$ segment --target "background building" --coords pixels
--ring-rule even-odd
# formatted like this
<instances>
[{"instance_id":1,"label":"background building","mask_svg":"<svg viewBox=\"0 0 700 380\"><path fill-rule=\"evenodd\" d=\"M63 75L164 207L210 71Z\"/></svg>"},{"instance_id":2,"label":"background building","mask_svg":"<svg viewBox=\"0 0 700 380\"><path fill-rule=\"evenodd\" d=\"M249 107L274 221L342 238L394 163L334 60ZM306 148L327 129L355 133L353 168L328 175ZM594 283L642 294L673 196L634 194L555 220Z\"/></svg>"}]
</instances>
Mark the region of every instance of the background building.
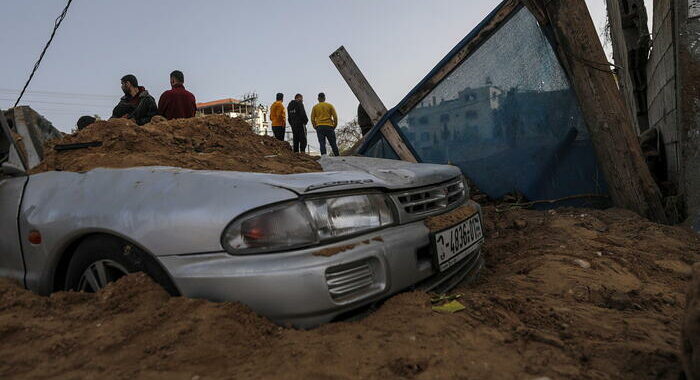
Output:
<instances>
[{"instance_id":1,"label":"background building","mask_svg":"<svg viewBox=\"0 0 700 380\"><path fill-rule=\"evenodd\" d=\"M255 132L262 135L271 135L271 130L268 117L268 107L262 104L259 104L257 94L252 93L244 95L243 100L228 98L205 102L197 103L197 115L223 114L233 118L240 117L250 122Z\"/></svg>"}]
</instances>

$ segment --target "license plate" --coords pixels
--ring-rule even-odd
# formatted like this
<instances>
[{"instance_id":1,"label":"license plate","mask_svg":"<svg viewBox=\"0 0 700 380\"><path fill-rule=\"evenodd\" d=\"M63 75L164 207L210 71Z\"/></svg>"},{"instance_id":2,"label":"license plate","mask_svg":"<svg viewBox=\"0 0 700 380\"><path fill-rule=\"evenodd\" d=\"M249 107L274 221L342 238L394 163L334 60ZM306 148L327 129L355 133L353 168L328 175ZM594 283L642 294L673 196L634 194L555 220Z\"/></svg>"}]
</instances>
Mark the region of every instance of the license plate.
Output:
<instances>
[{"instance_id":1,"label":"license plate","mask_svg":"<svg viewBox=\"0 0 700 380\"><path fill-rule=\"evenodd\" d=\"M442 231L434 233L433 238L434 250L436 254L437 264L440 271L443 271L460 261L478 249L480 244L483 240L483 234L480 217L478 212L467 219L457 224Z\"/></svg>"}]
</instances>

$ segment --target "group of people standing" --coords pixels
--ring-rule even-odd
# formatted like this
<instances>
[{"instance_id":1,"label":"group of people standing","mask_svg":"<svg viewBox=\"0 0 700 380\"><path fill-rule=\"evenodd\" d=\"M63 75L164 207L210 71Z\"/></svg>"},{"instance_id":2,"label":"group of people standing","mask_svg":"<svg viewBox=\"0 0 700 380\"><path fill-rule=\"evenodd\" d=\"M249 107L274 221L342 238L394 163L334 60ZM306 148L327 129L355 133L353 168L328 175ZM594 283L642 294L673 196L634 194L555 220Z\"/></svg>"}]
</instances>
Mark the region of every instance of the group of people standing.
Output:
<instances>
[{"instance_id":1,"label":"group of people standing","mask_svg":"<svg viewBox=\"0 0 700 380\"><path fill-rule=\"evenodd\" d=\"M111 119L120 118L130 119L141 125L149 123L154 116L159 115L169 120L173 119L194 117L197 109L195 96L184 88L184 75L179 69L170 73L170 79L171 89L164 92L156 103L155 99L144 87L139 85L138 79L132 73L121 77L121 88L124 94L113 110ZM340 153L337 144L335 130L338 124L338 117L334 106L326 101L325 93L318 93L318 102L313 108L309 119L306 114L302 94L296 94L293 100L285 107L283 103L284 97L283 93L277 93L275 102L270 106L270 119L274 136L281 141L285 141L285 132L287 121L291 127L293 138L292 144L294 152L305 152L307 145L307 133L306 126L310 120L319 140L320 154L327 155L326 140L334 155L339 157ZM91 116L82 116L77 123L78 131L95 122L95 118ZM361 125L365 135L365 125Z\"/></svg>"},{"instance_id":2,"label":"group of people standing","mask_svg":"<svg viewBox=\"0 0 700 380\"><path fill-rule=\"evenodd\" d=\"M276 101L270 106L270 118L274 136L281 141L285 141L285 132L287 121L291 127L293 137L292 142L294 152L305 152L307 145L307 133L306 126L309 121L303 103L303 96L300 94L296 94L293 100L287 105L286 112L283 102L285 96L281 93L276 94ZM318 102L312 109L310 120L318 138L320 151L321 155L327 155L326 142L328 142L334 155L338 156L340 155L336 140L335 129L338 124L338 117L334 106L326 101L326 97L324 93L318 93Z\"/></svg>"},{"instance_id":3,"label":"group of people standing","mask_svg":"<svg viewBox=\"0 0 700 380\"><path fill-rule=\"evenodd\" d=\"M143 125L151 121L154 116L159 115L169 120L173 119L194 117L197 110L195 96L184 88L184 75L179 69L170 73L170 79L171 89L162 93L157 104L155 99L144 87L139 85L138 79L132 73L121 77L121 88L124 94L114 108L110 119L124 118L133 120L139 125ZM78 131L95 122L95 118L91 116L82 116L77 123Z\"/></svg>"}]
</instances>

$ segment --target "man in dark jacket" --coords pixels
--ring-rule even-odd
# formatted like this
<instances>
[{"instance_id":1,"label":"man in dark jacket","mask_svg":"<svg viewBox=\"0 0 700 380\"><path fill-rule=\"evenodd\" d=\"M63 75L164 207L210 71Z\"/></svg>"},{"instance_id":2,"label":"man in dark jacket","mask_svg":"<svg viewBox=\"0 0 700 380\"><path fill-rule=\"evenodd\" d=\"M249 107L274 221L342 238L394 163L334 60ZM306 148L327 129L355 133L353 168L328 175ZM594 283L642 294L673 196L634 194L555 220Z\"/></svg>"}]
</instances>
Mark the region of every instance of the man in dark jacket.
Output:
<instances>
[{"instance_id":1,"label":"man in dark jacket","mask_svg":"<svg viewBox=\"0 0 700 380\"><path fill-rule=\"evenodd\" d=\"M169 120L179 118L190 118L195 116L196 110L196 105L195 96L184 88L184 75L181 71L177 70L170 73L170 82L172 89L164 92L161 96L158 103L158 113Z\"/></svg>"},{"instance_id":2,"label":"man in dark jacket","mask_svg":"<svg viewBox=\"0 0 700 380\"><path fill-rule=\"evenodd\" d=\"M372 129L373 125L371 119L367 113L364 109L361 104L358 107L358 117L357 115L358 124L361 130L362 136L365 136Z\"/></svg>"},{"instance_id":3,"label":"man in dark jacket","mask_svg":"<svg viewBox=\"0 0 700 380\"><path fill-rule=\"evenodd\" d=\"M287 108L288 112L288 120L292 130L293 136L293 148L294 152L304 152L307 146L306 125L309 121L303 103L303 96L300 94L296 94L294 99L289 103Z\"/></svg>"},{"instance_id":4,"label":"man in dark jacket","mask_svg":"<svg viewBox=\"0 0 700 380\"><path fill-rule=\"evenodd\" d=\"M133 75L129 74L121 78L121 88L125 95L121 98L119 103L113 110L112 118L125 118L134 120L139 125L143 125L149 122L153 116L157 115L158 109L154 98L142 86L138 86L137 78Z\"/></svg>"}]
</instances>

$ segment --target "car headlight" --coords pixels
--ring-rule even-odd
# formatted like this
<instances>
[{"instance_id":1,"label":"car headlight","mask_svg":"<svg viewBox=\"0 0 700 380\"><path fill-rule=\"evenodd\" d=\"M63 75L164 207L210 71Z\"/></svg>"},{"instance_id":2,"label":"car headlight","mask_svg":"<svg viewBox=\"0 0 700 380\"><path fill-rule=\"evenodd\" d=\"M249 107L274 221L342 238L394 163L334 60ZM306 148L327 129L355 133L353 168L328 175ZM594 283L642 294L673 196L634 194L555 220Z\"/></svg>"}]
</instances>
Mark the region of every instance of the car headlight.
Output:
<instances>
[{"instance_id":1,"label":"car headlight","mask_svg":"<svg viewBox=\"0 0 700 380\"><path fill-rule=\"evenodd\" d=\"M222 238L222 244L227 251L234 254L248 254L281 251L313 245L321 242L359 234L385 227L394 223L393 213L388 198L382 194L359 194L331 197L317 198L283 204L244 215L238 218L225 229Z\"/></svg>"}]
</instances>

